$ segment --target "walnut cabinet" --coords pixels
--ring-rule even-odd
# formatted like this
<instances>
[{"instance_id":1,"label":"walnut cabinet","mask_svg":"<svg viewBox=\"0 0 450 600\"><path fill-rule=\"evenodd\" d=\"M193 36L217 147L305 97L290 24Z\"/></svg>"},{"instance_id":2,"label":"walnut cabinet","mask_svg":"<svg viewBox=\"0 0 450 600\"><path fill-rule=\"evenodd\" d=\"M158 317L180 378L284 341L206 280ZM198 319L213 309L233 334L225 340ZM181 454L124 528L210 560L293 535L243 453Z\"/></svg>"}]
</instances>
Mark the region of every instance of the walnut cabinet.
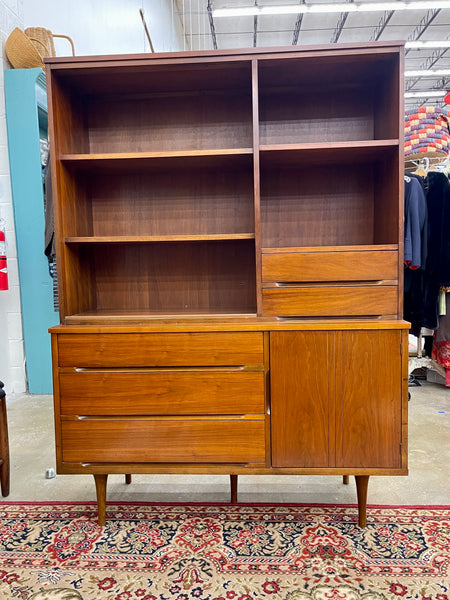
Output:
<instances>
[{"instance_id":1,"label":"walnut cabinet","mask_svg":"<svg viewBox=\"0 0 450 600\"><path fill-rule=\"evenodd\" d=\"M403 226L402 151L403 45L392 42L243 50L46 59L61 324L51 329L52 339L57 467L59 473L89 473L95 475L100 523L105 523L107 474L143 473L230 473L233 500L237 499L238 474L351 474L356 476L360 525L365 523L368 476L407 474L407 323L402 321Z\"/></svg>"}]
</instances>

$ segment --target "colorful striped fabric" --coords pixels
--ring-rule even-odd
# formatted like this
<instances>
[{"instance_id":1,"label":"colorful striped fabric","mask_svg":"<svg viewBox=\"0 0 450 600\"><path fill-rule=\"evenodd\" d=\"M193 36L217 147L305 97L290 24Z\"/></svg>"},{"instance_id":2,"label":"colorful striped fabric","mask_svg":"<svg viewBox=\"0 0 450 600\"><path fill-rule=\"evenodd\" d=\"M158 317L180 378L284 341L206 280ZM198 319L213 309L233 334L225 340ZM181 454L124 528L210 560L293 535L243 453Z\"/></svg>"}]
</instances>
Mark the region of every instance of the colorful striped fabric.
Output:
<instances>
[{"instance_id":1,"label":"colorful striped fabric","mask_svg":"<svg viewBox=\"0 0 450 600\"><path fill-rule=\"evenodd\" d=\"M429 106L408 110L405 115L405 156L411 157L413 154L417 156L427 155L440 156L444 157L449 154L450 144L450 137L448 109L434 106Z\"/></svg>"}]
</instances>

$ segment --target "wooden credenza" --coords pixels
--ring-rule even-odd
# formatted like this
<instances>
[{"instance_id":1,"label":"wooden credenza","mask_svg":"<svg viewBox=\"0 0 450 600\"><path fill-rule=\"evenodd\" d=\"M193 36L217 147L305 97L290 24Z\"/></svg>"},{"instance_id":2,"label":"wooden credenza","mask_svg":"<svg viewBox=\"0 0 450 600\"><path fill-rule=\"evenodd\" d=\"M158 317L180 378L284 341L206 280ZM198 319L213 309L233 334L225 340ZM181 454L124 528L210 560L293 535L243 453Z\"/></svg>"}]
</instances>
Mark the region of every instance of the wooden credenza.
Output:
<instances>
[{"instance_id":1,"label":"wooden credenza","mask_svg":"<svg viewBox=\"0 0 450 600\"><path fill-rule=\"evenodd\" d=\"M364 525L368 476L407 474L407 323L401 320L403 257L402 93L403 48L400 43L101 57L53 58L47 60L51 151L60 296L61 324L51 329L58 473L92 473L96 481L100 523L105 523L106 483L108 473L230 473L232 498L236 500L238 474L339 474L356 476L360 525Z\"/></svg>"}]
</instances>

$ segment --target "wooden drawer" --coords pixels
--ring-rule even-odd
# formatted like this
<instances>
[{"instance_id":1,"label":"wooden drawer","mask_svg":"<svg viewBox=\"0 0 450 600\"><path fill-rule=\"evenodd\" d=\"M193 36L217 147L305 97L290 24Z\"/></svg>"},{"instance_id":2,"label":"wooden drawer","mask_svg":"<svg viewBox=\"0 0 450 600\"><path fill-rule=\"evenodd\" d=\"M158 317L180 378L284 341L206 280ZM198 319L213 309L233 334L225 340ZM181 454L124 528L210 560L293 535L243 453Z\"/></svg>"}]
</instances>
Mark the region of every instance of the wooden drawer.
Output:
<instances>
[{"instance_id":1,"label":"wooden drawer","mask_svg":"<svg viewBox=\"0 0 450 600\"><path fill-rule=\"evenodd\" d=\"M226 332L200 333L124 333L64 334L58 335L58 366L63 367L113 367L218 366L263 365L263 334L259 332Z\"/></svg>"},{"instance_id":2,"label":"wooden drawer","mask_svg":"<svg viewBox=\"0 0 450 600\"><path fill-rule=\"evenodd\" d=\"M267 289L263 289L263 316L295 317L306 316L308 317L329 316L392 315L397 313L397 298L398 290L397 286L338 286L292 287Z\"/></svg>"},{"instance_id":3,"label":"wooden drawer","mask_svg":"<svg viewBox=\"0 0 450 600\"><path fill-rule=\"evenodd\" d=\"M375 251L341 251L319 252L290 252L262 254L262 282L298 282L343 281L365 281L398 280L398 252L395 250Z\"/></svg>"},{"instance_id":4,"label":"wooden drawer","mask_svg":"<svg viewBox=\"0 0 450 600\"><path fill-rule=\"evenodd\" d=\"M113 419L87 419L62 421L62 460L66 462L132 463L160 462L183 463L263 463L265 459L265 418L255 419Z\"/></svg>"},{"instance_id":5,"label":"wooden drawer","mask_svg":"<svg viewBox=\"0 0 450 600\"><path fill-rule=\"evenodd\" d=\"M155 371L128 371L83 371L60 374L60 409L62 415L190 415L225 414L234 415L241 414L264 413L264 373L260 371L189 370Z\"/></svg>"}]
</instances>

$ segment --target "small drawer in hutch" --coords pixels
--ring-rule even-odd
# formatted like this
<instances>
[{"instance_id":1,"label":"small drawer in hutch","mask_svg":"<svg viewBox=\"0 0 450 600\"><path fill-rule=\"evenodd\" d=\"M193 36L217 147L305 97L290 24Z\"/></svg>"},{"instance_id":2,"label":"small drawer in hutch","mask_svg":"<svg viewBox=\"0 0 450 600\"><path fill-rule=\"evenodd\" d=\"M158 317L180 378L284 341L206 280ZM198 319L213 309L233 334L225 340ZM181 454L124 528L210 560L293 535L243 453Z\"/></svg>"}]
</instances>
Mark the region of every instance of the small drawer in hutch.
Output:
<instances>
[{"instance_id":1,"label":"small drawer in hutch","mask_svg":"<svg viewBox=\"0 0 450 600\"><path fill-rule=\"evenodd\" d=\"M370 315L374 316L395 314L397 309L397 286L345 285L337 286L306 286L287 286L263 289L263 316L296 317L341 316L357 316Z\"/></svg>"},{"instance_id":2,"label":"small drawer in hutch","mask_svg":"<svg viewBox=\"0 0 450 600\"><path fill-rule=\"evenodd\" d=\"M272 252L262 254L262 282L330 282L359 281L363 282L386 281L393 281L398 279L398 250L353 250L348 251L294 251Z\"/></svg>"}]
</instances>

